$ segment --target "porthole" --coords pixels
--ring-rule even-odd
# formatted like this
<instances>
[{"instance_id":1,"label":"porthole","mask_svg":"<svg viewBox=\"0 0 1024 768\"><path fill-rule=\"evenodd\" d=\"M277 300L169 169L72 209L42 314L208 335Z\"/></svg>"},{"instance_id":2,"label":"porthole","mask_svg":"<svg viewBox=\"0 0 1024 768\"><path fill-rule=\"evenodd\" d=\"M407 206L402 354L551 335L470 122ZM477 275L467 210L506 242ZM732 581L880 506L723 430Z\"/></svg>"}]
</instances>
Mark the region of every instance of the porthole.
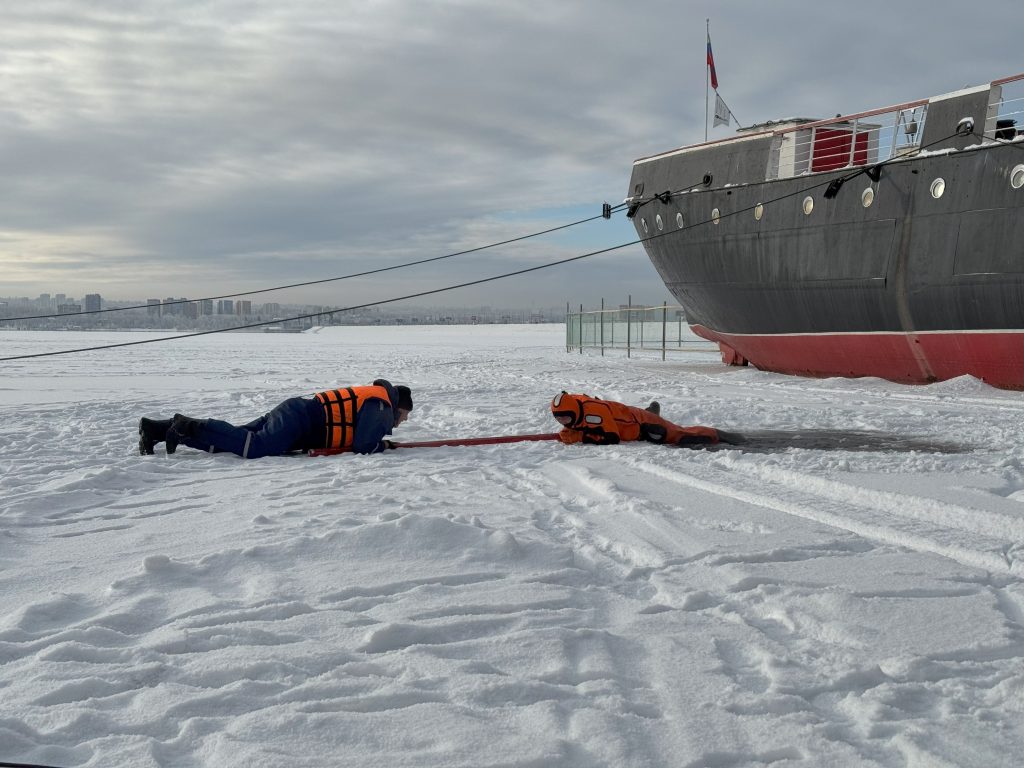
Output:
<instances>
[{"instance_id":1,"label":"porthole","mask_svg":"<svg viewBox=\"0 0 1024 768\"><path fill-rule=\"evenodd\" d=\"M720 221L721 214L719 208L714 208L711 213L711 219L713 224L718 225Z\"/></svg>"},{"instance_id":2,"label":"porthole","mask_svg":"<svg viewBox=\"0 0 1024 768\"><path fill-rule=\"evenodd\" d=\"M659 231L663 231L664 227L663 219L660 214L656 214L656 226Z\"/></svg>"},{"instance_id":3,"label":"porthole","mask_svg":"<svg viewBox=\"0 0 1024 768\"><path fill-rule=\"evenodd\" d=\"M943 195L945 187L945 181L941 178L937 178L930 184L930 191L933 198L938 199Z\"/></svg>"},{"instance_id":4,"label":"porthole","mask_svg":"<svg viewBox=\"0 0 1024 768\"><path fill-rule=\"evenodd\" d=\"M804 198L802 205L802 208L805 215L810 215L813 210L814 204L813 198L810 195Z\"/></svg>"},{"instance_id":5,"label":"porthole","mask_svg":"<svg viewBox=\"0 0 1024 768\"><path fill-rule=\"evenodd\" d=\"M676 217L676 223L678 228L680 229L684 228L684 218L682 212L677 212Z\"/></svg>"},{"instance_id":6,"label":"porthole","mask_svg":"<svg viewBox=\"0 0 1024 768\"><path fill-rule=\"evenodd\" d=\"M643 230L645 234L649 232L649 227L647 222L645 218L641 217L641 223Z\"/></svg>"},{"instance_id":7,"label":"porthole","mask_svg":"<svg viewBox=\"0 0 1024 768\"><path fill-rule=\"evenodd\" d=\"M861 195L861 200L863 207L867 208L871 206L873 202L875 194L873 189L870 187L864 189Z\"/></svg>"},{"instance_id":8,"label":"porthole","mask_svg":"<svg viewBox=\"0 0 1024 768\"><path fill-rule=\"evenodd\" d=\"M763 204L759 203L754 206L754 215L755 219L759 221L762 219L764 212L764 208Z\"/></svg>"},{"instance_id":9,"label":"porthole","mask_svg":"<svg viewBox=\"0 0 1024 768\"><path fill-rule=\"evenodd\" d=\"M1011 185L1015 190L1024 187L1024 165L1018 165L1011 171L1010 178Z\"/></svg>"}]
</instances>

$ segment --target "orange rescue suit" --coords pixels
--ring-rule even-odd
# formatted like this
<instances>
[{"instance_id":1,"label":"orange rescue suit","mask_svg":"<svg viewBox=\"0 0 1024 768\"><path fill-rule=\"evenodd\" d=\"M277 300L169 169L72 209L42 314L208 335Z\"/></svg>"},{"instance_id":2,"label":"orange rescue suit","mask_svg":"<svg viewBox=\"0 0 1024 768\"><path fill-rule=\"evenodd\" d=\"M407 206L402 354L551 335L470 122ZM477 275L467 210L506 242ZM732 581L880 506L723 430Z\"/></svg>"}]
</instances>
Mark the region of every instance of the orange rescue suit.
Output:
<instances>
[{"instance_id":1,"label":"orange rescue suit","mask_svg":"<svg viewBox=\"0 0 1024 768\"><path fill-rule=\"evenodd\" d=\"M571 394L563 392L553 399L551 407L553 415L566 426L559 434L559 439L564 443L614 444L626 441L644 440L649 442L682 445L715 444L719 442L718 430L706 427L681 427L647 410L582 394Z\"/></svg>"},{"instance_id":2,"label":"orange rescue suit","mask_svg":"<svg viewBox=\"0 0 1024 768\"><path fill-rule=\"evenodd\" d=\"M355 432L355 422L360 409L367 399L377 398L390 403L387 389L383 386L368 385L332 390L315 394L315 398L323 404L326 421L326 431L325 448L351 449Z\"/></svg>"}]
</instances>

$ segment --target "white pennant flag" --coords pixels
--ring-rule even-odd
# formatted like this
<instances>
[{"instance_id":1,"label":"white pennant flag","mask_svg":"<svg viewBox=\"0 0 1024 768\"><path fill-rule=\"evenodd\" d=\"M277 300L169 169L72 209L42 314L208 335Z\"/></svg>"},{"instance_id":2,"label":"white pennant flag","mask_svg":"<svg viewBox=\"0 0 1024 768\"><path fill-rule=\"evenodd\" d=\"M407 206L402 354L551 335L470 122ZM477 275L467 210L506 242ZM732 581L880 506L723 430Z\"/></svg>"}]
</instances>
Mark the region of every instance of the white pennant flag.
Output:
<instances>
[{"instance_id":1,"label":"white pennant flag","mask_svg":"<svg viewBox=\"0 0 1024 768\"><path fill-rule=\"evenodd\" d=\"M713 128L722 125L729 126L732 114L728 107L716 90L716 100L713 124Z\"/></svg>"}]
</instances>

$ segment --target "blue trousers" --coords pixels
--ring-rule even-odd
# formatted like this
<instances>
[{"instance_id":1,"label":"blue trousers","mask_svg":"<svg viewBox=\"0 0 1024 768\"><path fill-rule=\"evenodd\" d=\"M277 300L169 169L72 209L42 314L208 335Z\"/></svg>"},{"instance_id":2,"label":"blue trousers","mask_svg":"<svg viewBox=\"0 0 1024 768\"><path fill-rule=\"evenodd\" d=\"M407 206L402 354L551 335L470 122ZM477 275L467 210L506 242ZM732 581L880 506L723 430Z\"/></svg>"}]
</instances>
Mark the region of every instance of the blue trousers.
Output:
<instances>
[{"instance_id":1,"label":"blue trousers","mask_svg":"<svg viewBox=\"0 0 1024 768\"><path fill-rule=\"evenodd\" d=\"M324 431L324 413L322 405L318 401L296 396L284 401L266 414L242 426L235 426L227 422L214 419L208 419L200 423L194 436L182 438L179 443L199 450L213 452L229 452L249 459L286 454L290 451L322 447Z\"/></svg>"}]
</instances>

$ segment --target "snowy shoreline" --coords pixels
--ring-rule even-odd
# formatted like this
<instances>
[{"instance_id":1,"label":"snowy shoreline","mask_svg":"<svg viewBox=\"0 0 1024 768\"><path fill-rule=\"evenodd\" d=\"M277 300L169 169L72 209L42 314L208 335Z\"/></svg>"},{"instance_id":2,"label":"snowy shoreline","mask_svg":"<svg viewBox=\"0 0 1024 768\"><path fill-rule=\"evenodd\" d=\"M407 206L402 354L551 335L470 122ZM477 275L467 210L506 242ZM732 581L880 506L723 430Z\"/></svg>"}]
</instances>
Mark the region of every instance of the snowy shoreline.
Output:
<instances>
[{"instance_id":1,"label":"snowy shoreline","mask_svg":"<svg viewBox=\"0 0 1024 768\"><path fill-rule=\"evenodd\" d=\"M311 335L232 334L4 364L0 369L0 691L0 760L75 766L268 765L633 766L1012 765L1024 745L1024 398L966 378L916 388L867 379L806 380L722 366L713 350L666 361L564 353L564 325L332 327ZM138 417L184 413L243 421L289 397L382 376L413 387L416 409L397 441L554 431L547 403L562 388L642 404L656 398L674 422L794 436L794 447L706 452L634 444L601 448L540 443L399 451L372 457L240 459L182 449L175 455L137 456L134 431ZM3 356L78 346L74 333L8 332L0 337Z\"/></svg>"}]
</instances>

